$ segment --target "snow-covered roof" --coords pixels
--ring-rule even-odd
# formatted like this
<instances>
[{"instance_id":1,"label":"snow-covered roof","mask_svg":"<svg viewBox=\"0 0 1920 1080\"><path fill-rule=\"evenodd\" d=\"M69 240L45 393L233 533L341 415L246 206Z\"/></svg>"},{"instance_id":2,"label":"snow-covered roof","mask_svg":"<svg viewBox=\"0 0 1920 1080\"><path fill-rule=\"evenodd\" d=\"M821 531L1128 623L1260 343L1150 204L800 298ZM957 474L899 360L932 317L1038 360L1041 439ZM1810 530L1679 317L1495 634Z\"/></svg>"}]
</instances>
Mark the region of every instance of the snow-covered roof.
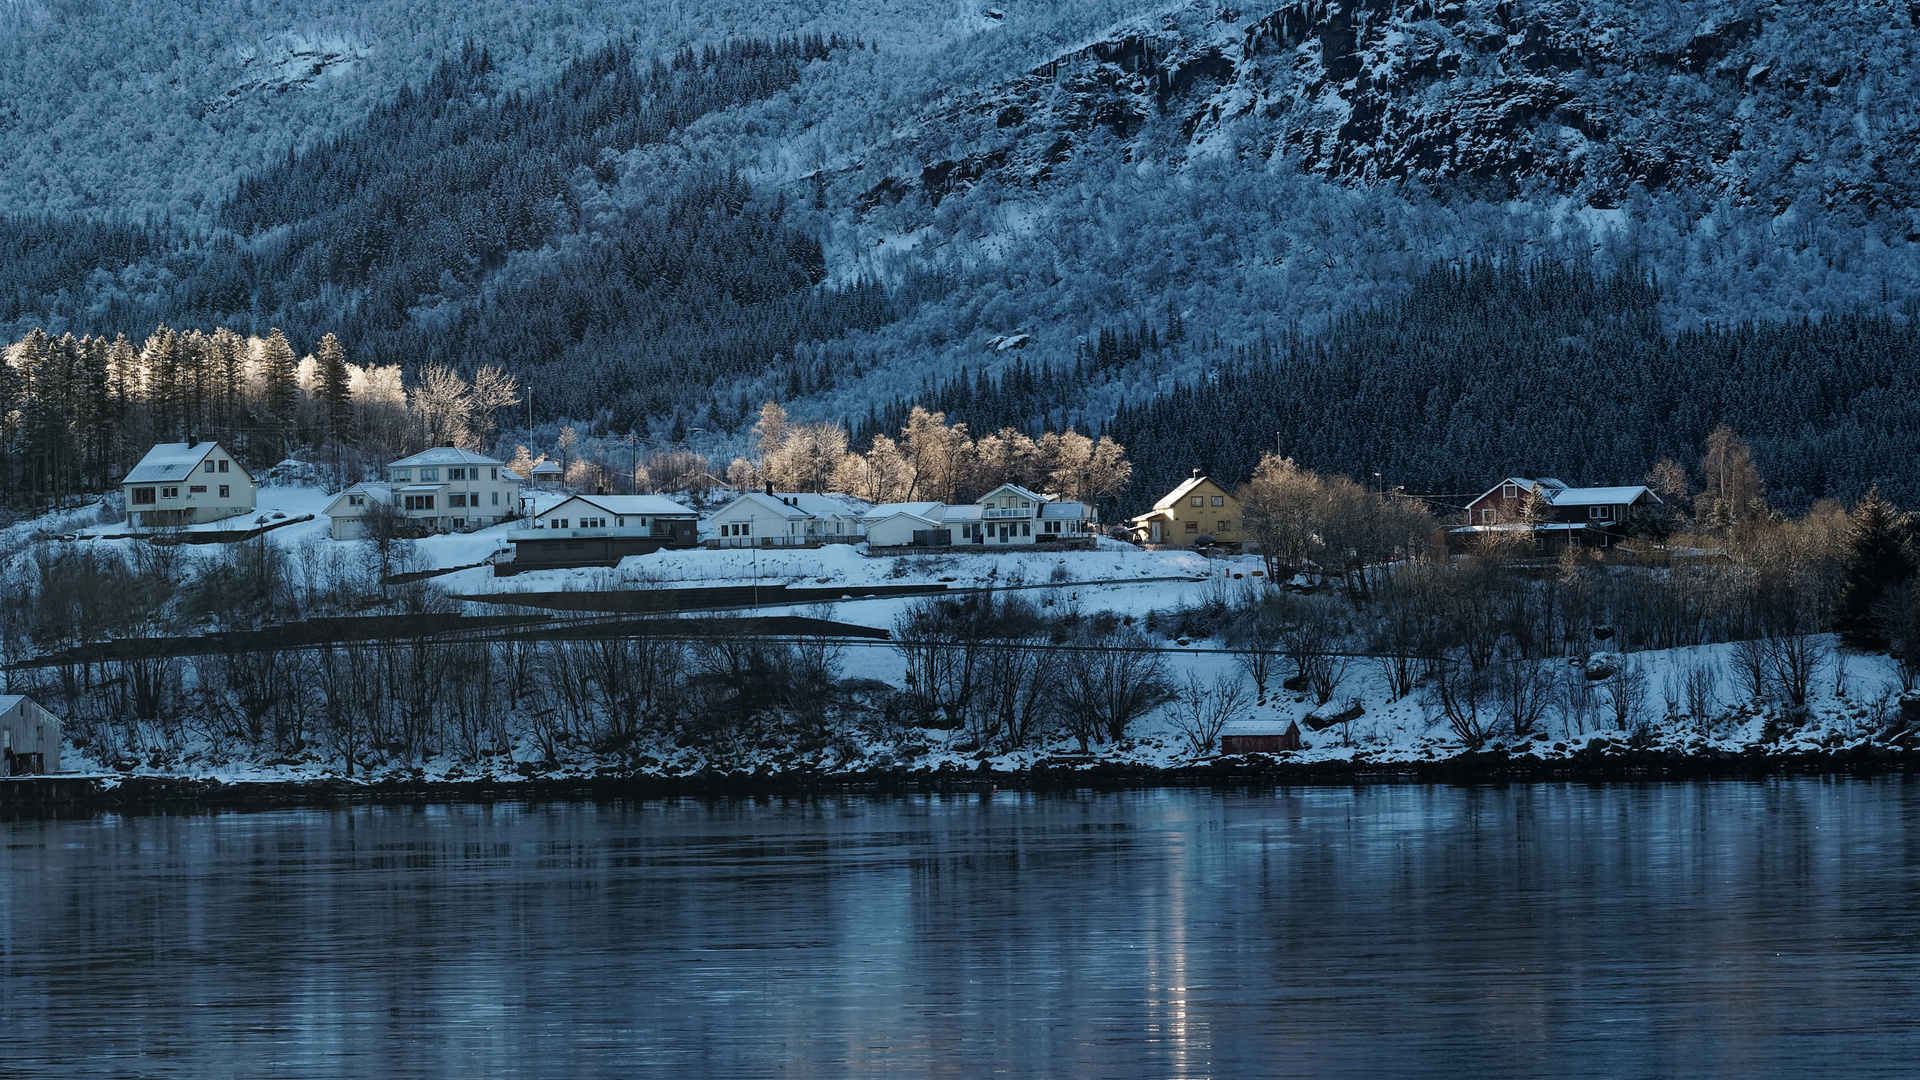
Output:
<instances>
[{"instance_id":1,"label":"snow-covered roof","mask_svg":"<svg viewBox=\"0 0 1920 1080\"><path fill-rule=\"evenodd\" d=\"M1289 727L1295 725L1296 721L1286 718L1273 718L1269 719L1251 719L1227 721L1220 730L1221 736L1272 736L1283 735Z\"/></svg>"},{"instance_id":2,"label":"snow-covered roof","mask_svg":"<svg viewBox=\"0 0 1920 1080\"><path fill-rule=\"evenodd\" d=\"M1196 474L1180 484L1161 499L1154 504L1153 509L1158 510L1170 509L1176 505L1194 489L1204 483L1209 482L1209 478L1202 474ZM1151 515L1141 515L1145 517Z\"/></svg>"},{"instance_id":3,"label":"snow-covered roof","mask_svg":"<svg viewBox=\"0 0 1920 1080\"><path fill-rule=\"evenodd\" d=\"M445 483L416 483L398 488L399 492L406 494L434 493L443 490L449 485Z\"/></svg>"},{"instance_id":4,"label":"snow-covered roof","mask_svg":"<svg viewBox=\"0 0 1920 1080\"><path fill-rule=\"evenodd\" d=\"M562 473L562 469L556 461L548 460L535 465L530 471L535 475L549 475Z\"/></svg>"},{"instance_id":5,"label":"snow-covered roof","mask_svg":"<svg viewBox=\"0 0 1920 1080\"><path fill-rule=\"evenodd\" d=\"M863 515L863 519L869 521L878 521L898 514L905 513L931 521L937 519L942 503L935 501L921 501L878 504L872 507Z\"/></svg>"},{"instance_id":6,"label":"snow-covered roof","mask_svg":"<svg viewBox=\"0 0 1920 1080\"><path fill-rule=\"evenodd\" d=\"M367 496L383 504L391 504L393 498L391 485L386 482L361 482L353 485L343 491L329 504L328 513L349 495L360 494ZM426 490L438 490L433 485L427 485Z\"/></svg>"},{"instance_id":7,"label":"snow-covered roof","mask_svg":"<svg viewBox=\"0 0 1920 1080\"><path fill-rule=\"evenodd\" d=\"M872 527L897 518L907 518L932 528L940 528L944 523L938 518L936 510L933 516L902 510L897 510L893 512L877 516L870 515L863 519L871 532ZM895 505L920 505L918 504L891 504Z\"/></svg>"},{"instance_id":8,"label":"snow-covered roof","mask_svg":"<svg viewBox=\"0 0 1920 1080\"><path fill-rule=\"evenodd\" d=\"M739 508L749 508L753 510L768 512L789 520L798 520L814 516L807 510L791 505L783 500L787 497L771 495L758 491L749 491L741 494L719 509L715 514L724 514Z\"/></svg>"},{"instance_id":9,"label":"snow-covered roof","mask_svg":"<svg viewBox=\"0 0 1920 1080\"><path fill-rule=\"evenodd\" d=\"M525 482L525 478L509 467L501 469L501 476L503 480L519 482Z\"/></svg>"},{"instance_id":10,"label":"snow-covered roof","mask_svg":"<svg viewBox=\"0 0 1920 1080\"><path fill-rule=\"evenodd\" d=\"M1617 486L1613 487L1579 488L1564 488L1550 496L1552 503L1557 506L1598 505L1631 504L1645 497L1657 502L1661 501L1644 486Z\"/></svg>"},{"instance_id":11,"label":"snow-covered roof","mask_svg":"<svg viewBox=\"0 0 1920 1080\"><path fill-rule=\"evenodd\" d=\"M1065 519L1074 520L1092 517L1085 503L1074 501L1055 501L1048 502L1041 506L1039 516L1043 519Z\"/></svg>"},{"instance_id":12,"label":"snow-covered roof","mask_svg":"<svg viewBox=\"0 0 1920 1080\"><path fill-rule=\"evenodd\" d=\"M180 442L156 444L126 476L122 483L150 483L185 479L218 444L211 441L197 441L193 443Z\"/></svg>"},{"instance_id":13,"label":"snow-covered roof","mask_svg":"<svg viewBox=\"0 0 1920 1080\"><path fill-rule=\"evenodd\" d=\"M1473 501L1478 502L1494 494L1507 485L1515 485L1523 496L1537 485L1552 506L1620 505L1636 503L1644 499L1659 505L1662 501L1644 485L1577 488L1568 486L1563 481L1550 477L1531 478L1509 477Z\"/></svg>"},{"instance_id":14,"label":"snow-covered roof","mask_svg":"<svg viewBox=\"0 0 1920 1080\"><path fill-rule=\"evenodd\" d=\"M978 500L982 505L989 499L998 495L1002 492L1011 492L1017 497L1025 498L1036 503L1045 502L1047 497L1016 484L1005 483L986 493Z\"/></svg>"},{"instance_id":15,"label":"snow-covered roof","mask_svg":"<svg viewBox=\"0 0 1920 1080\"><path fill-rule=\"evenodd\" d=\"M572 502L580 502L617 516L640 516L697 518L694 511L666 497L657 495L575 495L540 513L552 514Z\"/></svg>"},{"instance_id":16,"label":"snow-covered roof","mask_svg":"<svg viewBox=\"0 0 1920 1080\"><path fill-rule=\"evenodd\" d=\"M792 500L797 507L817 517L840 516L858 518L869 510L870 504L851 496L834 493L776 493L776 497Z\"/></svg>"},{"instance_id":17,"label":"snow-covered roof","mask_svg":"<svg viewBox=\"0 0 1920 1080\"><path fill-rule=\"evenodd\" d=\"M938 514L939 519L948 522L975 521L982 520L986 508L978 504L966 504L943 507Z\"/></svg>"},{"instance_id":18,"label":"snow-covered roof","mask_svg":"<svg viewBox=\"0 0 1920 1080\"><path fill-rule=\"evenodd\" d=\"M453 447L448 446L431 448L415 455L390 463L388 468L401 468L421 466L468 465L498 466L505 463L491 457Z\"/></svg>"}]
</instances>

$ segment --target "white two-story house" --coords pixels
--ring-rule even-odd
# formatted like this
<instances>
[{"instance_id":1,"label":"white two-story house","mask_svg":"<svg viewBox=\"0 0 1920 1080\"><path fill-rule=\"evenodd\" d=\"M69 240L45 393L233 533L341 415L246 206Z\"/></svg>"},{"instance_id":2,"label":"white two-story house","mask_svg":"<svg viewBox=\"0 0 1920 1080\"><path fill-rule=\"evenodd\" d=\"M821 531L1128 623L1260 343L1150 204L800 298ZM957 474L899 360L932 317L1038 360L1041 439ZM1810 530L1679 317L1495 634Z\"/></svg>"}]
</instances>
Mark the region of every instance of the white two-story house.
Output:
<instances>
[{"instance_id":1,"label":"white two-story house","mask_svg":"<svg viewBox=\"0 0 1920 1080\"><path fill-rule=\"evenodd\" d=\"M213 521L250 513L256 508L256 482L237 460L215 441L190 441L155 445L122 481L129 523L137 528L175 527Z\"/></svg>"},{"instance_id":2,"label":"white two-story house","mask_svg":"<svg viewBox=\"0 0 1920 1080\"><path fill-rule=\"evenodd\" d=\"M1095 519L1090 505L1057 499L1008 483L988 492L975 503L955 505L932 503L889 504L874 508L865 518L869 549L940 546L972 546L990 549L1042 545L1092 546Z\"/></svg>"},{"instance_id":3,"label":"white two-story house","mask_svg":"<svg viewBox=\"0 0 1920 1080\"><path fill-rule=\"evenodd\" d=\"M517 515L524 479L500 460L452 447L437 447L391 463L387 469L392 504L402 517L432 532L466 531L490 526Z\"/></svg>"}]
</instances>

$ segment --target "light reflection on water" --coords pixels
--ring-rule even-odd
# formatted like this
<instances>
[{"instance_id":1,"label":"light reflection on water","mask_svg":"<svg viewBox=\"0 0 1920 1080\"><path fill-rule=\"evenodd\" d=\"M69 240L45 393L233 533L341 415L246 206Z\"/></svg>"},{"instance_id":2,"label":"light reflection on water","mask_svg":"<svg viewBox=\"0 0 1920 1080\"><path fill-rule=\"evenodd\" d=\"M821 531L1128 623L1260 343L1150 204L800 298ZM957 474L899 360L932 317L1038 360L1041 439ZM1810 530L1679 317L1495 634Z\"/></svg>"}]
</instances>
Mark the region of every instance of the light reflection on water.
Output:
<instances>
[{"instance_id":1,"label":"light reflection on water","mask_svg":"<svg viewBox=\"0 0 1920 1080\"><path fill-rule=\"evenodd\" d=\"M6 823L0 910L0 1075L564 1077L944 1074L1119 1077L1368 1076L1912 1075L1917 1050L1920 786L1902 781L1803 781L1598 787L1305 789L1256 795L1181 791L381 808Z\"/></svg>"}]
</instances>

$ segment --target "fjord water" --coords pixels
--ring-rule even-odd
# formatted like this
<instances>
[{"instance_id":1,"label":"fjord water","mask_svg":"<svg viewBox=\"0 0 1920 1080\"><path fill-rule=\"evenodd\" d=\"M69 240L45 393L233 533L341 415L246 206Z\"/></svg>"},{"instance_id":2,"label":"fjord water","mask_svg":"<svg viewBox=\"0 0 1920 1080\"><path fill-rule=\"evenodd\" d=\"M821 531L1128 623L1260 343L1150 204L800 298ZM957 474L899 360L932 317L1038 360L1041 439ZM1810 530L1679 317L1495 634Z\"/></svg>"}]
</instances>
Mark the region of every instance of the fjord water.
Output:
<instances>
[{"instance_id":1,"label":"fjord water","mask_svg":"<svg viewBox=\"0 0 1920 1080\"><path fill-rule=\"evenodd\" d=\"M358 808L7 823L0 911L0 1076L492 1077L1021 1075L1042 1077L1860 1075L1910 1075L1920 1054L1920 784L1894 779L1491 788L1375 787L1246 793L1182 791Z\"/></svg>"}]
</instances>

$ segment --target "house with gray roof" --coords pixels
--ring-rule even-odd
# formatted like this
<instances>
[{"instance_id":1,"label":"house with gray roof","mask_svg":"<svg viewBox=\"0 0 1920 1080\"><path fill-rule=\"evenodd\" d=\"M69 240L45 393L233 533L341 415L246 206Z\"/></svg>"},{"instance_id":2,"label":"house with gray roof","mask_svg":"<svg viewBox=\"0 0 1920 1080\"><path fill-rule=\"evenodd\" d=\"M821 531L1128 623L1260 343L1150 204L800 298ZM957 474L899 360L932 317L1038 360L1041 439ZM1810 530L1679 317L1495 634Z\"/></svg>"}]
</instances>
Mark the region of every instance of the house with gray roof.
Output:
<instances>
[{"instance_id":1,"label":"house with gray roof","mask_svg":"<svg viewBox=\"0 0 1920 1080\"><path fill-rule=\"evenodd\" d=\"M1664 505L1661 499L1644 485L1575 487L1553 477L1507 477L1467 505L1467 524L1447 531L1448 549L1458 553L1499 541L1512 541L1531 547L1538 555L1555 556L1570 546L1606 549L1630 534L1636 520Z\"/></svg>"},{"instance_id":2,"label":"house with gray roof","mask_svg":"<svg viewBox=\"0 0 1920 1080\"><path fill-rule=\"evenodd\" d=\"M184 442L156 444L121 481L129 524L135 528L168 528L211 522L251 513L256 507L257 485L248 471L218 442L189 440Z\"/></svg>"},{"instance_id":3,"label":"house with gray roof","mask_svg":"<svg viewBox=\"0 0 1920 1080\"><path fill-rule=\"evenodd\" d=\"M431 532L465 532L497 524L518 514L524 480L503 462L485 455L448 446L433 448L387 465L390 505L416 528Z\"/></svg>"}]
</instances>

